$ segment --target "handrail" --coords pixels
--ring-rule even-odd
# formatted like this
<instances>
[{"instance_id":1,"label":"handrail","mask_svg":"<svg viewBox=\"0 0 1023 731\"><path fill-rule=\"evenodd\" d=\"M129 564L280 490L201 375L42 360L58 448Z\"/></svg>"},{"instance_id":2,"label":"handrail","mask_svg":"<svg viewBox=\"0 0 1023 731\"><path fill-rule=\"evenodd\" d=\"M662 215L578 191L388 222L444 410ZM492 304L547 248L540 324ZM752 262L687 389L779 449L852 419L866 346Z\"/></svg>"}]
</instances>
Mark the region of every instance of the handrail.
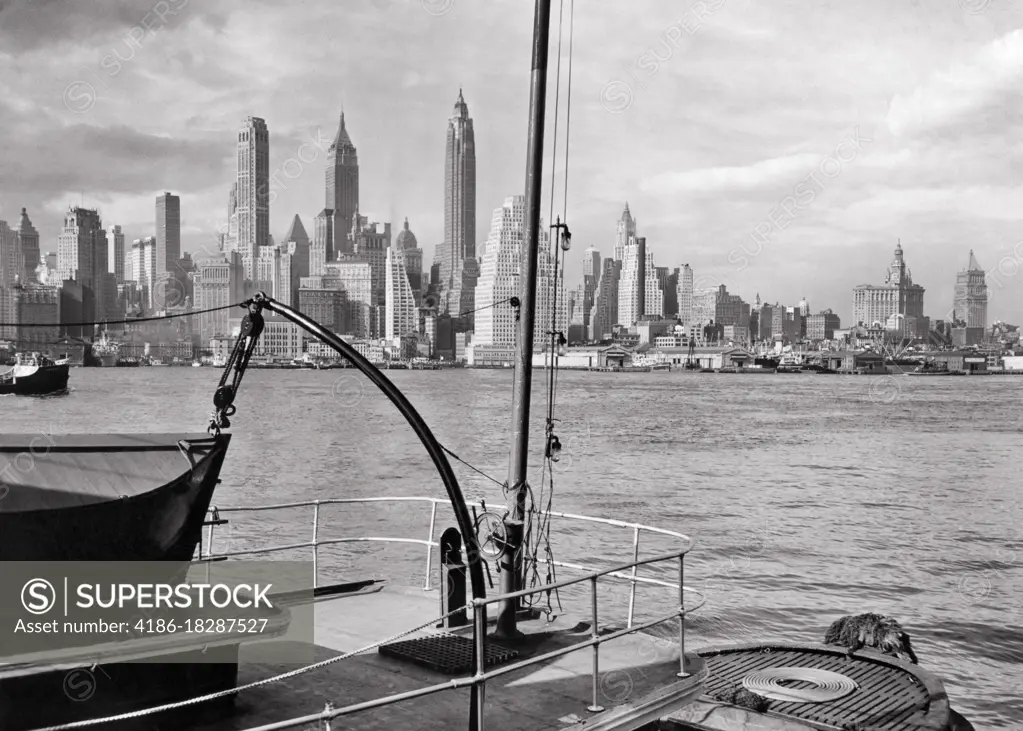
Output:
<instances>
[{"instance_id":1,"label":"handrail","mask_svg":"<svg viewBox=\"0 0 1023 731\"><path fill-rule=\"evenodd\" d=\"M293 728L313 723L322 723L321 728L329 729L331 719L452 689L472 687L482 702L488 680L589 647L593 650L592 702L588 710L594 713L605 710L598 702L599 645L679 618L679 678L686 678L685 619L690 612L703 606L706 600L703 594L684 585L684 560L695 544L691 538L676 531L612 519L566 513L549 512L552 517L633 529L633 560L594 570L581 565L536 557L536 562L586 572L581 576L488 597L470 599L464 608L473 610L474 656L478 663L472 675L425 687L339 708L328 703L320 713L261 726L249 731L267 731ZM314 584L318 585L318 548L322 546L364 541L407 543L427 546L427 575L425 589L430 590L430 572L433 548L439 545L434 539L438 504L445 502L437 498L418 496L333 498L275 504L221 508L211 507L210 511L217 519L226 514L313 507L312 540L303 542L225 552L214 555L213 546L214 527L221 523L215 520L209 521L209 539L205 556L200 552L199 560L212 561L224 558L311 548L313 552ZM487 605L550 592L586 582L590 583L592 611L591 636L586 640L511 664L487 670L483 663L487 643L486 623ZM320 508L325 505L362 503L427 503L431 505L429 534L426 539L398 537L378 537L320 538ZM627 626L601 636L598 612L598 581L606 577L630 582L629 612ZM641 583L661 586L678 590L678 607L670 613L638 624L633 621L636 585ZM640 534L644 531L680 539L684 545L667 552L644 558L639 557ZM637 576L638 567L678 560L678 583L658 578ZM696 603L686 606L686 592L694 592L700 598ZM477 724L482 729L482 712ZM530 512L545 513L534 508Z\"/></svg>"},{"instance_id":2,"label":"handrail","mask_svg":"<svg viewBox=\"0 0 1023 731\"><path fill-rule=\"evenodd\" d=\"M209 512L217 514L255 512L313 507L312 541L275 546L224 552L213 555L214 526L210 524L206 556L200 555L199 560L209 561L249 555L264 555L277 552L312 549L313 557L314 586L318 586L318 547L353 542L389 542L422 545L426 547L426 566L423 591L431 591L433 549L439 547L439 542L435 540L437 508L441 504L448 504L446 500L424 496L381 496L352 498L328 498L263 505L235 506L224 508L211 507ZM348 504L367 504L371 503L422 503L431 505L429 531L426 539L372 536L368 537L319 539L320 506ZM634 619L636 588L638 584L648 584L678 589L675 583L637 575L638 566L646 564L639 562L640 537L642 532L648 532L685 541L687 552L695 545L693 539L679 532L644 524L577 514L552 511L548 513L533 507L529 512L535 514L544 514L564 519L633 529L633 562L611 573L612 577L628 581L630 585L627 626L631 627ZM536 557L536 562L576 571L589 571L585 566ZM487 511L483 502L470 502L466 504ZM631 573L627 575L620 572L625 568L631 568Z\"/></svg>"}]
</instances>

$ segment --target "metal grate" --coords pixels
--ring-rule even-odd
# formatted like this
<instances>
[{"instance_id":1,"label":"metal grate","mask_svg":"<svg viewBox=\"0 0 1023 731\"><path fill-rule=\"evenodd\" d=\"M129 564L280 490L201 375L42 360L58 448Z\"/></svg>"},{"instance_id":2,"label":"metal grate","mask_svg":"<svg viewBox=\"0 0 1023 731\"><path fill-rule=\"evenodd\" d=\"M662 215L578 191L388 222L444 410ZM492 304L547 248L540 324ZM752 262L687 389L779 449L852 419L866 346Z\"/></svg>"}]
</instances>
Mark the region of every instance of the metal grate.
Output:
<instances>
[{"instance_id":1,"label":"metal grate","mask_svg":"<svg viewBox=\"0 0 1023 731\"><path fill-rule=\"evenodd\" d=\"M378 648L381 655L408 662L448 675L459 675L474 672L473 641L470 637L439 633L430 636L383 645ZM506 663L518 657L517 651L497 645L489 640L485 643L485 669Z\"/></svg>"},{"instance_id":2,"label":"metal grate","mask_svg":"<svg viewBox=\"0 0 1023 731\"><path fill-rule=\"evenodd\" d=\"M919 731L944 729L947 718L942 721L932 704L934 697L914 674L888 662L862 656L847 659L844 651L803 647L775 646L703 651L699 653L707 662L711 674L704 690L706 696L716 697L741 684L748 675L777 668L812 668L840 673L854 682L859 687L844 697L821 703L771 701L766 715L786 716L833 728L843 728L847 724L861 723L866 728L888 731Z\"/></svg>"}]
</instances>

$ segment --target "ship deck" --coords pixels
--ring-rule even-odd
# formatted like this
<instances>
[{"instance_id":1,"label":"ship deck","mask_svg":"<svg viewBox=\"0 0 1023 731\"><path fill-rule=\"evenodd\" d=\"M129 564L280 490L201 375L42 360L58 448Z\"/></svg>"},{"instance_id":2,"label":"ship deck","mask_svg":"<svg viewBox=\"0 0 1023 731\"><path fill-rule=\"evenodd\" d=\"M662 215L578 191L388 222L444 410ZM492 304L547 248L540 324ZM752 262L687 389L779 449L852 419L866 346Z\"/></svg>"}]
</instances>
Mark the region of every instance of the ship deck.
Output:
<instances>
[{"instance_id":1,"label":"ship deck","mask_svg":"<svg viewBox=\"0 0 1023 731\"><path fill-rule=\"evenodd\" d=\"M694 655L687 668L692 676L679 681L679 644L637 632L600 645L598 698L605 711L596 714L587 710L592 701L592 651L579 651L517 670L486 683L484 727L494 729L567 729L575 727L595 728L595 721L618 722L609 728L640 728L665 713L643 718L640 700L655 699L664 688L685 686L693 698L700 693L704 662ZM231 709L189 720L187 728L204 731L241 731L321 712L327 702L338 708L416 690L450 680L452 676L385 656L373 650L313 671L238 694ZM414 589L373 587L353 595L342 595L315 603L315 662L350 652L423 623L425 617L440 616L438 593ZM337 718L331 727L362 730L407 729L446 731L468 727L469 692L468 688L442 692ZM519 623L528 640L519 646L515 663L587 640L592 629L587 621L562 614L550 625L544 617ZM239 686L293 670L294 666L249 661L244 645L239 658ZM430 628L408 636L415 639L442 631ZM471 626L442 632L471 636ZM324 728L310 724L299 728Z\"/></svg>"}]
</instances>

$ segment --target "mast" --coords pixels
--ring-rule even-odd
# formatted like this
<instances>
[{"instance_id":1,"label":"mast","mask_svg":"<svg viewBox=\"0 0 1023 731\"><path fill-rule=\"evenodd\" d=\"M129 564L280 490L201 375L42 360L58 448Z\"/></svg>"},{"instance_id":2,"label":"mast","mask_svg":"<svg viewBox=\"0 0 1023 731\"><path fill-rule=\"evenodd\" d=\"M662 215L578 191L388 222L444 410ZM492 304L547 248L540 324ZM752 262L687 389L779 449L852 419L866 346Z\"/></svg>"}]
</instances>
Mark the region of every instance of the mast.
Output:
<instances>
[{"instance_id":1,"label":"mast","mask_svg":"<svg viewBox=\"0 0 1023 731\"><path fill-rule=\"evenodd\" d=\"M520 267L520 293L518 346L514 378L512 411L513 419L507 490L509 500L508 514L504 521L506 544L501 558L500 589L502 594L518 591L521 587L522 568L521 551L524 529L527 487L528 446L537 281L545 110L551 1L536 0L534 21L528 133L523 249ZM508 638L517 636L516 622L517 600L506 600L499 604L495 636Z\"/></svg>"}]
</instances>

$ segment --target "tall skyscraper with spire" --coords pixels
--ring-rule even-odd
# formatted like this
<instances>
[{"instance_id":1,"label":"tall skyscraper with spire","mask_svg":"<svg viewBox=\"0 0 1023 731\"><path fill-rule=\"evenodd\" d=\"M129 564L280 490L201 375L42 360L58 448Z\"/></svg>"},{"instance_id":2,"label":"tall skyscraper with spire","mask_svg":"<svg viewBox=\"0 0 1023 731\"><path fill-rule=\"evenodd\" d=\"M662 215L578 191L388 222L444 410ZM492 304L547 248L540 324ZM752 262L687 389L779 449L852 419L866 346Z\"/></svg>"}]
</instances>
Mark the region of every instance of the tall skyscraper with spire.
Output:
<instances>
[{"instance_id":1,"label":"tall skyscraper with spire","mask_svg":"<svg viewBox=\"0 0 1023 731\"><path fill-rule=\"evenodd\" d=\"M444 225L444 240L436 251L434 265L438 267L438 280L435 284L439 295L438 310L453 316L474 309L474 293L479 274L476 258L476 160L473 122L460 89L447 129L445 162Z\"/></svg>"},{"instance_id":2,"label":"tall skyscraper with spire","mask_svg":"<svg viewBox=\"0 0 1023 731\"><path fill-rule=\"evenodd\" d=\"M967 267L961 271L957 275L953 305L954 319L958 322L962 322L966 328L985 330L987 323L987 313L988 295L984 271L977 261L972 250L970 250Z\"/></svg>"},{"instance_id":3,"label":"tall skyscraper with spire","mask_svg":"<svg viewBox=\"0 0 1023 731\"><path fill-rule=\"evenodd\" d=\"M347 244L346 233L351 230L354 218L359 206L359 171L357 151L347 131L344 112L342 111L338 129L333 142L328 149L325 179L325 213L332 210L334 218L333 232L336 238L332 247L328 247L327 255L330 260L336 258L337 253L352 253Z\"/></svg>"},{"instance_id":4,"label":"tall skyscraper with spire","mask_svg":"<svg viewBox=\"0 0 1023 731\"><path fill-rule=\"evenodd\" d=\"M265 122L262 118L248 117L238 133L237 146L237 185L235 202L238 219L237 250L241 253L246 279L254 280L260 246L269 245L269 133Z\"/></svg>"}]
</instances>

